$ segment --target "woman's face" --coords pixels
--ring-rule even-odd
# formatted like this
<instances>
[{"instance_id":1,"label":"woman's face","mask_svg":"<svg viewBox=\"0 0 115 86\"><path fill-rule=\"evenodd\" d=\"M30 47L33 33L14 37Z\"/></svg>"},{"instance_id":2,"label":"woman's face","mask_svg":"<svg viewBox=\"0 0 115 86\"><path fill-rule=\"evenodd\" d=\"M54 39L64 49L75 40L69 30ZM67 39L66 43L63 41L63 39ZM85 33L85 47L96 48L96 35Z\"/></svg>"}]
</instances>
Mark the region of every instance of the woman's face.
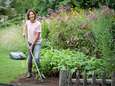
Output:
<instances>
[{"instance_id":1,"label":"woman's face","mask_svg":"<svg viewBox=\"0 0 115 86\"><path fill-rule=\"evenodd\" d=\"M30 21L34 21L35 20L35 16L33 12L31 12L30 11L29 16Z\"/></svg>"}]
</instances>

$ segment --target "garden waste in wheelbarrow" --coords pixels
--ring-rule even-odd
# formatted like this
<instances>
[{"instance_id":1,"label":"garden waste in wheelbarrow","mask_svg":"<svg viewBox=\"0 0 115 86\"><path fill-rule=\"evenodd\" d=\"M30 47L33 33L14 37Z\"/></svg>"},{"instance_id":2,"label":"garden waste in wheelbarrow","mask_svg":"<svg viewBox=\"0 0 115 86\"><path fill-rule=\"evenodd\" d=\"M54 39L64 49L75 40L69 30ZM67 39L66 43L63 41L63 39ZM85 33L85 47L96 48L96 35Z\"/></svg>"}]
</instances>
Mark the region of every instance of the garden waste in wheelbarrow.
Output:
<instances>
[{"instance_id":1,"label":"garden waste in wheelbarrow","mask_svg":"<svg viewBox=\"0 0 115 86\"><path fill-rule=\"evenodd\" d=\"M22 52L10 52L10 54L9 55L11 59L18 60L25 60L26 59L26 55Z\"/></svg>"}]
</instances>

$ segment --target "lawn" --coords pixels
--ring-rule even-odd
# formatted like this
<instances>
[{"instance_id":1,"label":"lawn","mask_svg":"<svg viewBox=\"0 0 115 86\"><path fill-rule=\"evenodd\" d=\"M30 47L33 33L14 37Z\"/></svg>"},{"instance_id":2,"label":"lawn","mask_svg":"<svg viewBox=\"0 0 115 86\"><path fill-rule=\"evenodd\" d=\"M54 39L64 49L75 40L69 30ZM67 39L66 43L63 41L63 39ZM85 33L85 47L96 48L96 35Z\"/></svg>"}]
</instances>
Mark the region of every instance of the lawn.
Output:
<instances>
[{"instance_id":1,"label":"lawn","mask_svg":"<svg viewBox=\"0 0 115 86\"><path fill-rule=\"evenodd\" d=\"M0 83L8 83L13 80L14 80L20 75L25 72L25 67L26 61L19 61L18 59L18 61L10 59L8 54L10 53L3 51L1 51L0 54Z\"/></svg>"},{"instance_id":2,"label":"lawn","mask_svg":"<svg viewBox=\"0 0 115 86\"><path fill-rule=\"evenodd\" d=\"M26 72L26 65L25 67L26 63L26 60L20 61L22 60L14 60L10 59L9 54L11 51L22 51L26 48L23 47L25 46L24 43L21 43L23 38L21 38L21 29L17 28L17 26L11 26L13 27L3 28L1 29L0 27L0 83L8 83L14 80L20 76L22 74Z\"/></svg>"}]
</instances>

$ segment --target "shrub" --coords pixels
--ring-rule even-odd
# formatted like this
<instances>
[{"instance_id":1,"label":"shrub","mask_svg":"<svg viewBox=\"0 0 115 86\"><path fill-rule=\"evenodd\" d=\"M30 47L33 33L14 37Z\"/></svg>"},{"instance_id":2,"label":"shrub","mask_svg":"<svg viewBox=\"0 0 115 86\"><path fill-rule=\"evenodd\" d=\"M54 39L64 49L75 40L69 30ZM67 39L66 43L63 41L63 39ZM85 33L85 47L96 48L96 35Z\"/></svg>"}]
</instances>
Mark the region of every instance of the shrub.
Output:
<instances>
[{"instance_id":1,"label":"shrub","mask_svg":"<svg viewBox=\"0 0 115 86\"><path fill-rule=\"evenodd\" d=\"M108 64L106 64L106 69L112 71L114 71L115 70L114 67L115 66L114 61L115 61L114 56L115 56L114 53L115 50L113 40L112 42L113 38L112 33L111 34L112 25L113 17L111 16L114 16L110 14L112 14L112 11L108 8L104 8L104 10L98 12L101 12L96 15L98 16L96 20L92 22L92 31L95 38L96 46L98 47L96 47L98 51L100 51L102 55L101 57L105 58L103 59L106 60Z\"/></svg>"},{"instance_id":2,"label":"shrub","mask_svg":"<svg viewBox=\"0 0 115 86\"><path fill-rule=\"evenodd\" d=\"M85 16L81 11L81 13L75 12L77 11L73 11L71 12L67 14L68 13L63 13L65 15L62 15L62 13L56 16L57 17L51 18L53 19L49 21L49 36L48 34L49 42L50 40L52 46L56 48L61 48L66 49L68 48L83 52L88 55L93 55L95 54L95 50L94 39L92 35L91 29L89 28L91 28L90 24Z\"/></svg>"},{"instance_id":3,"label":"shrub","mask_svg":"<svg viewBox=\"0 0 115 86\"><path fill-rule=\"evenodd\" d=\"M60 49L62 50L52 49L48 49L44 48L43 50L42 48L41 57L41 68L40 68L42 72L48 75L51 71L57 70L55 71L64 70L68 70L72 72L73 74L76 70L80 70L81 72L85 71L89 74L87 75L91 75L92 70L93 71L96 71L97 74L99 74L103 72L104 71L105 71L104 67L105 69L104 63L105 65L105 61L102 60L104 59L97 59L93 57L94 58L89 57L82 53L81 52L71 51L68 49L64 50Z\"/></svg>"}]
</instances>

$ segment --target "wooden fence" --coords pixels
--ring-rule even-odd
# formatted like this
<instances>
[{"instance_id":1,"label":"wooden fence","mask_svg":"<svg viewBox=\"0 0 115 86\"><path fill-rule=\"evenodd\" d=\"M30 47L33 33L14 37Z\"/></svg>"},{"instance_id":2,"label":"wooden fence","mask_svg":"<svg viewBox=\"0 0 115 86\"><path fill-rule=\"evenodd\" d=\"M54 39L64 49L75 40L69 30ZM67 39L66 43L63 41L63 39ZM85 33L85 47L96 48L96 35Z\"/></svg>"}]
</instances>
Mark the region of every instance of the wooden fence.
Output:
<instances>
[{"instance_id":1,"label":"wooden fence","mask_svg":"<svg viewBox=\"0 0 115 86\"><path fill-rule=\"evenodd\" d=\"M80 79L80 74L78 71L76 74L76 79L72 79L72 74L71 76L70 72L66 71L60 71L59 84L59 86L115 86L115 73L114 71L111 75L111 79L106 79L105 76L107 74L103 74L103 75L102 79L96 79L96 76L95 71L92 75L92 78L91 79L87 79L87 75L85 72L83 75L83 79Z\"/></svg>"}]
</instances>

